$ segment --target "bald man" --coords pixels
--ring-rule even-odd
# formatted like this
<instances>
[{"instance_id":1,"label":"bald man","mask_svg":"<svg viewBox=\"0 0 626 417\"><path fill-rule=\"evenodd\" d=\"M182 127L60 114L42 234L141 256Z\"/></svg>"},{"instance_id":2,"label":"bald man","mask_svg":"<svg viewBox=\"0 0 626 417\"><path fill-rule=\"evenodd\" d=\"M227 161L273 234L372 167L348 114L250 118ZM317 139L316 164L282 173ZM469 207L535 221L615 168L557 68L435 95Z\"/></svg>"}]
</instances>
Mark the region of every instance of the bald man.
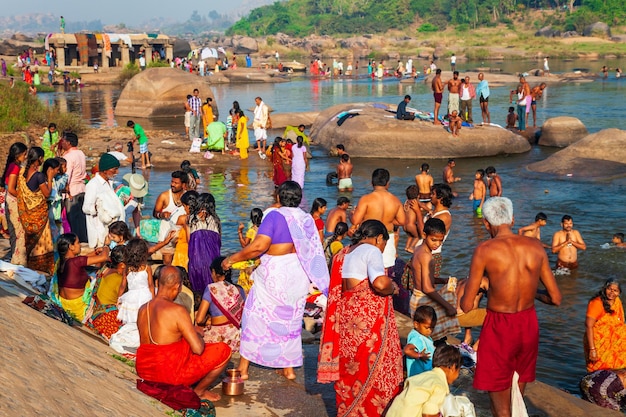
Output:
<instances>
[{"instance_id":1,"label":"bald man","mask_svg":"<svg viewBox=\"0 0 626 417\"><path fill-rule=\"evenodd\" d=\"M139 377L147 381L190 386L197 383L193 391L201 398L216 402L221 395L208 391L208 387L215 381L226 367L231 357L231 349L225 343L205 344L201 329L193 325L189 313L183 306L173 302L182 289L182 280L178 267L166 266L160 272L158 279L158 292L155 298L140 308L137 321L140 337L140 345L137 351L136 362L136 370Z\"/></svg>"}]
</instances>

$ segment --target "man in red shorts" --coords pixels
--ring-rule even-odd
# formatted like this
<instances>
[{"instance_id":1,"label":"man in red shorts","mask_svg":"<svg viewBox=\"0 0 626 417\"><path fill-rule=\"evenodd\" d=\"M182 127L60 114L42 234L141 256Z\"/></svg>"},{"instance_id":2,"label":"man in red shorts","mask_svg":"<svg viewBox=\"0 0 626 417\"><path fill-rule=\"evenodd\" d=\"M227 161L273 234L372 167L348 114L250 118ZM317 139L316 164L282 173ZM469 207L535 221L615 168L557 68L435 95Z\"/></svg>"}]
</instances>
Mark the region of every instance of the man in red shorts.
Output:
<instances>
[{"instance_id":1,"label":"man in red shorts","mask_svg":"<svg viewBox=\"0 0 626 417\"><path fill-rule=\"evenodd\" d=\"M177 267L167 266L161 270L158 281L158 291L155 298L140 308L137 321L140 337L140 343L136 357L136 370L139 377L147 381L178 385L195 386L194 390L200 398L215 401L220 400L220 395L206 390L218 378L229 362L232 350L224 343L205 344L202 336L193 325L189 314L184 307L173 302L182 289L182 280Z\"/></svg>"},{"instance_id":2,"label":"man in red shorts","mask_svg":"<svg viewBox=\"0 0 626 417\"><path fill-rule=\"evenodd\" d=\"M460 305L463 312L472 310L484 275L489 281L487 314L481 333L481 339L474 382L474 387L479 390L489 391L492 413L495 417L511 417L511 388L514 371L519 374L519 387L523 394L526 384L535 380L539 330L534 304L535 298L547 304L560 305L562 297L548 262L547 254L538 239L516 235L511 229L513 225L513 209L511 201L504 197L492 197L483 204L483 222L492 239L479 244L473 255L466 289ZM546 290L538 294L538 281L543 283Z\"/></svg>"}]
</instances>

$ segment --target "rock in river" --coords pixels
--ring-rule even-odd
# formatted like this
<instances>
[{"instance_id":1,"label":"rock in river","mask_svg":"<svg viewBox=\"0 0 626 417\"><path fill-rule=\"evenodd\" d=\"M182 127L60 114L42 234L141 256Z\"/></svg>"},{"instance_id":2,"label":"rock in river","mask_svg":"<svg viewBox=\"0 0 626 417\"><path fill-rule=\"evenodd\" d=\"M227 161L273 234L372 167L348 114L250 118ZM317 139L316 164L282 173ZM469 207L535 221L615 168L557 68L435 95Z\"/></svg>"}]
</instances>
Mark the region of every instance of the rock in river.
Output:
<instances>
[{"instance_id":1,"label":"rock in river","mask_svg":"<svg viewBox=\"0 0 626 417\"><path fill-rule=\"evenodd\" d=\"M534 172L546 173L561 176L588 178L608 178L626 175L626 131L613 128L603 130L585 137L577 142L541 161L528 165L527 169Z\"/></svg>"},{"instance_id":2,"label":"rock in river","mask_svg":"<svg viewBox=\"0 0 626 417\"><path fill-rule=\"evenodd\" d=\"M193 88L198 88L200 92L200 97L203 102L209 97L214 98L207 79L210 77L199 77L180 70L174 70L168 67L146 69L132 78L127 84L122 92L115 108L115 116L151 118L178 115L184 115L183 105L188 94L192 94Z\"/></svg>"},{"instance_id":3,"label":"rock in river","mask_svg":"<svg viewBox=\"0 0 626 417\"><path fill-rule=\"evenodd\" d=\"M472 128L465 127L461 129L459 137L454 137L442 126L434 126L431 121L398 121L390 110L395 110L395 105L372 103L352 103L333 106L321 112L312 125L311 136L314 141L329 150L342 142L350 155L357 157L423 159L430 158L475 157L528 152L531 147L526 139L503 128L494 126L476 126ZM339 125L342 113L350 111L359 114L347 118Z\"/></svg>"}]
</instances>

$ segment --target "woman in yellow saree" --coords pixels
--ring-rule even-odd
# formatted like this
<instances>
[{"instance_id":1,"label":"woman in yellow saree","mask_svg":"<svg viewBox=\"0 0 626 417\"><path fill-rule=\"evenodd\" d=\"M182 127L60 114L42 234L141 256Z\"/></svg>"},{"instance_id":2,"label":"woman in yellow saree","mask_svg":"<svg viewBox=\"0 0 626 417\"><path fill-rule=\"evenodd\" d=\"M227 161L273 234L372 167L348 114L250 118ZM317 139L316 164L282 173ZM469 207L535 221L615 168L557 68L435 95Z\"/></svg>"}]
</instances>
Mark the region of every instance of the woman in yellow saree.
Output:
<instances>
[{"instance_id":1,"label":"woman in yellow saree","mask_svg":"<svg viewBox=\"0 0 626 417\"><path fill-rule=\"evenodd\" d=\"M244 114L242 110L238 110L239 118L237 124L236 143L236 147L239 152L240 159L248 159L248 149L250 145L249 140L248 129L247 124L248 118Z\"/></svg>"},{"instance_id":2,"label":"woman in yellow saree","mask_svg":"<svg viewBox=\"0 0 626 417\"><path fill-rule=\"evenodd\" d=\"M203 129L203 133L206 138L207 135L207 129L208 125L214 121L214 116L212 106L211 107L212 98L208 97L205 102L202 106L202 115Z\"/></svg>"}]
</instances>

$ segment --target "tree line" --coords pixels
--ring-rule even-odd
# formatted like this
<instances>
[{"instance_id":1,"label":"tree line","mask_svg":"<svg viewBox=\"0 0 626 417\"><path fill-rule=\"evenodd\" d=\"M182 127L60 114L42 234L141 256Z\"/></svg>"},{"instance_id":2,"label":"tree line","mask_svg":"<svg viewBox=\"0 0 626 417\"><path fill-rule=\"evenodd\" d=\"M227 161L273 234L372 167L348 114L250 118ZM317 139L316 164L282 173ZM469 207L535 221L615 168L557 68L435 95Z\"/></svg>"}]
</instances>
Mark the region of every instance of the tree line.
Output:
<instances>
[{"instance_id":1,"label":"tree line","mask_svg":"<svg viewBox=\"0 0 626 417\"><path fill-rule=\"evenodd\" d=\"M543 19L536 20L530 23L538 27L549 24L562 31L579 30L584 25L598 21L603 21L610 25L617 25L626 22L626 3L622 0L414 0L410 1L402 0L286 0L254 9L246 16L238 21L226 31L226 35L268 36L279 32L298 37L314 34L325 35L346 34L383 33L391 29L401 30L415 24L423 31L438 31L450 26L470 29L504 24L513 26L524 19L525 12L536 10L551 10Z\"/></svg>"}]
</instances>

